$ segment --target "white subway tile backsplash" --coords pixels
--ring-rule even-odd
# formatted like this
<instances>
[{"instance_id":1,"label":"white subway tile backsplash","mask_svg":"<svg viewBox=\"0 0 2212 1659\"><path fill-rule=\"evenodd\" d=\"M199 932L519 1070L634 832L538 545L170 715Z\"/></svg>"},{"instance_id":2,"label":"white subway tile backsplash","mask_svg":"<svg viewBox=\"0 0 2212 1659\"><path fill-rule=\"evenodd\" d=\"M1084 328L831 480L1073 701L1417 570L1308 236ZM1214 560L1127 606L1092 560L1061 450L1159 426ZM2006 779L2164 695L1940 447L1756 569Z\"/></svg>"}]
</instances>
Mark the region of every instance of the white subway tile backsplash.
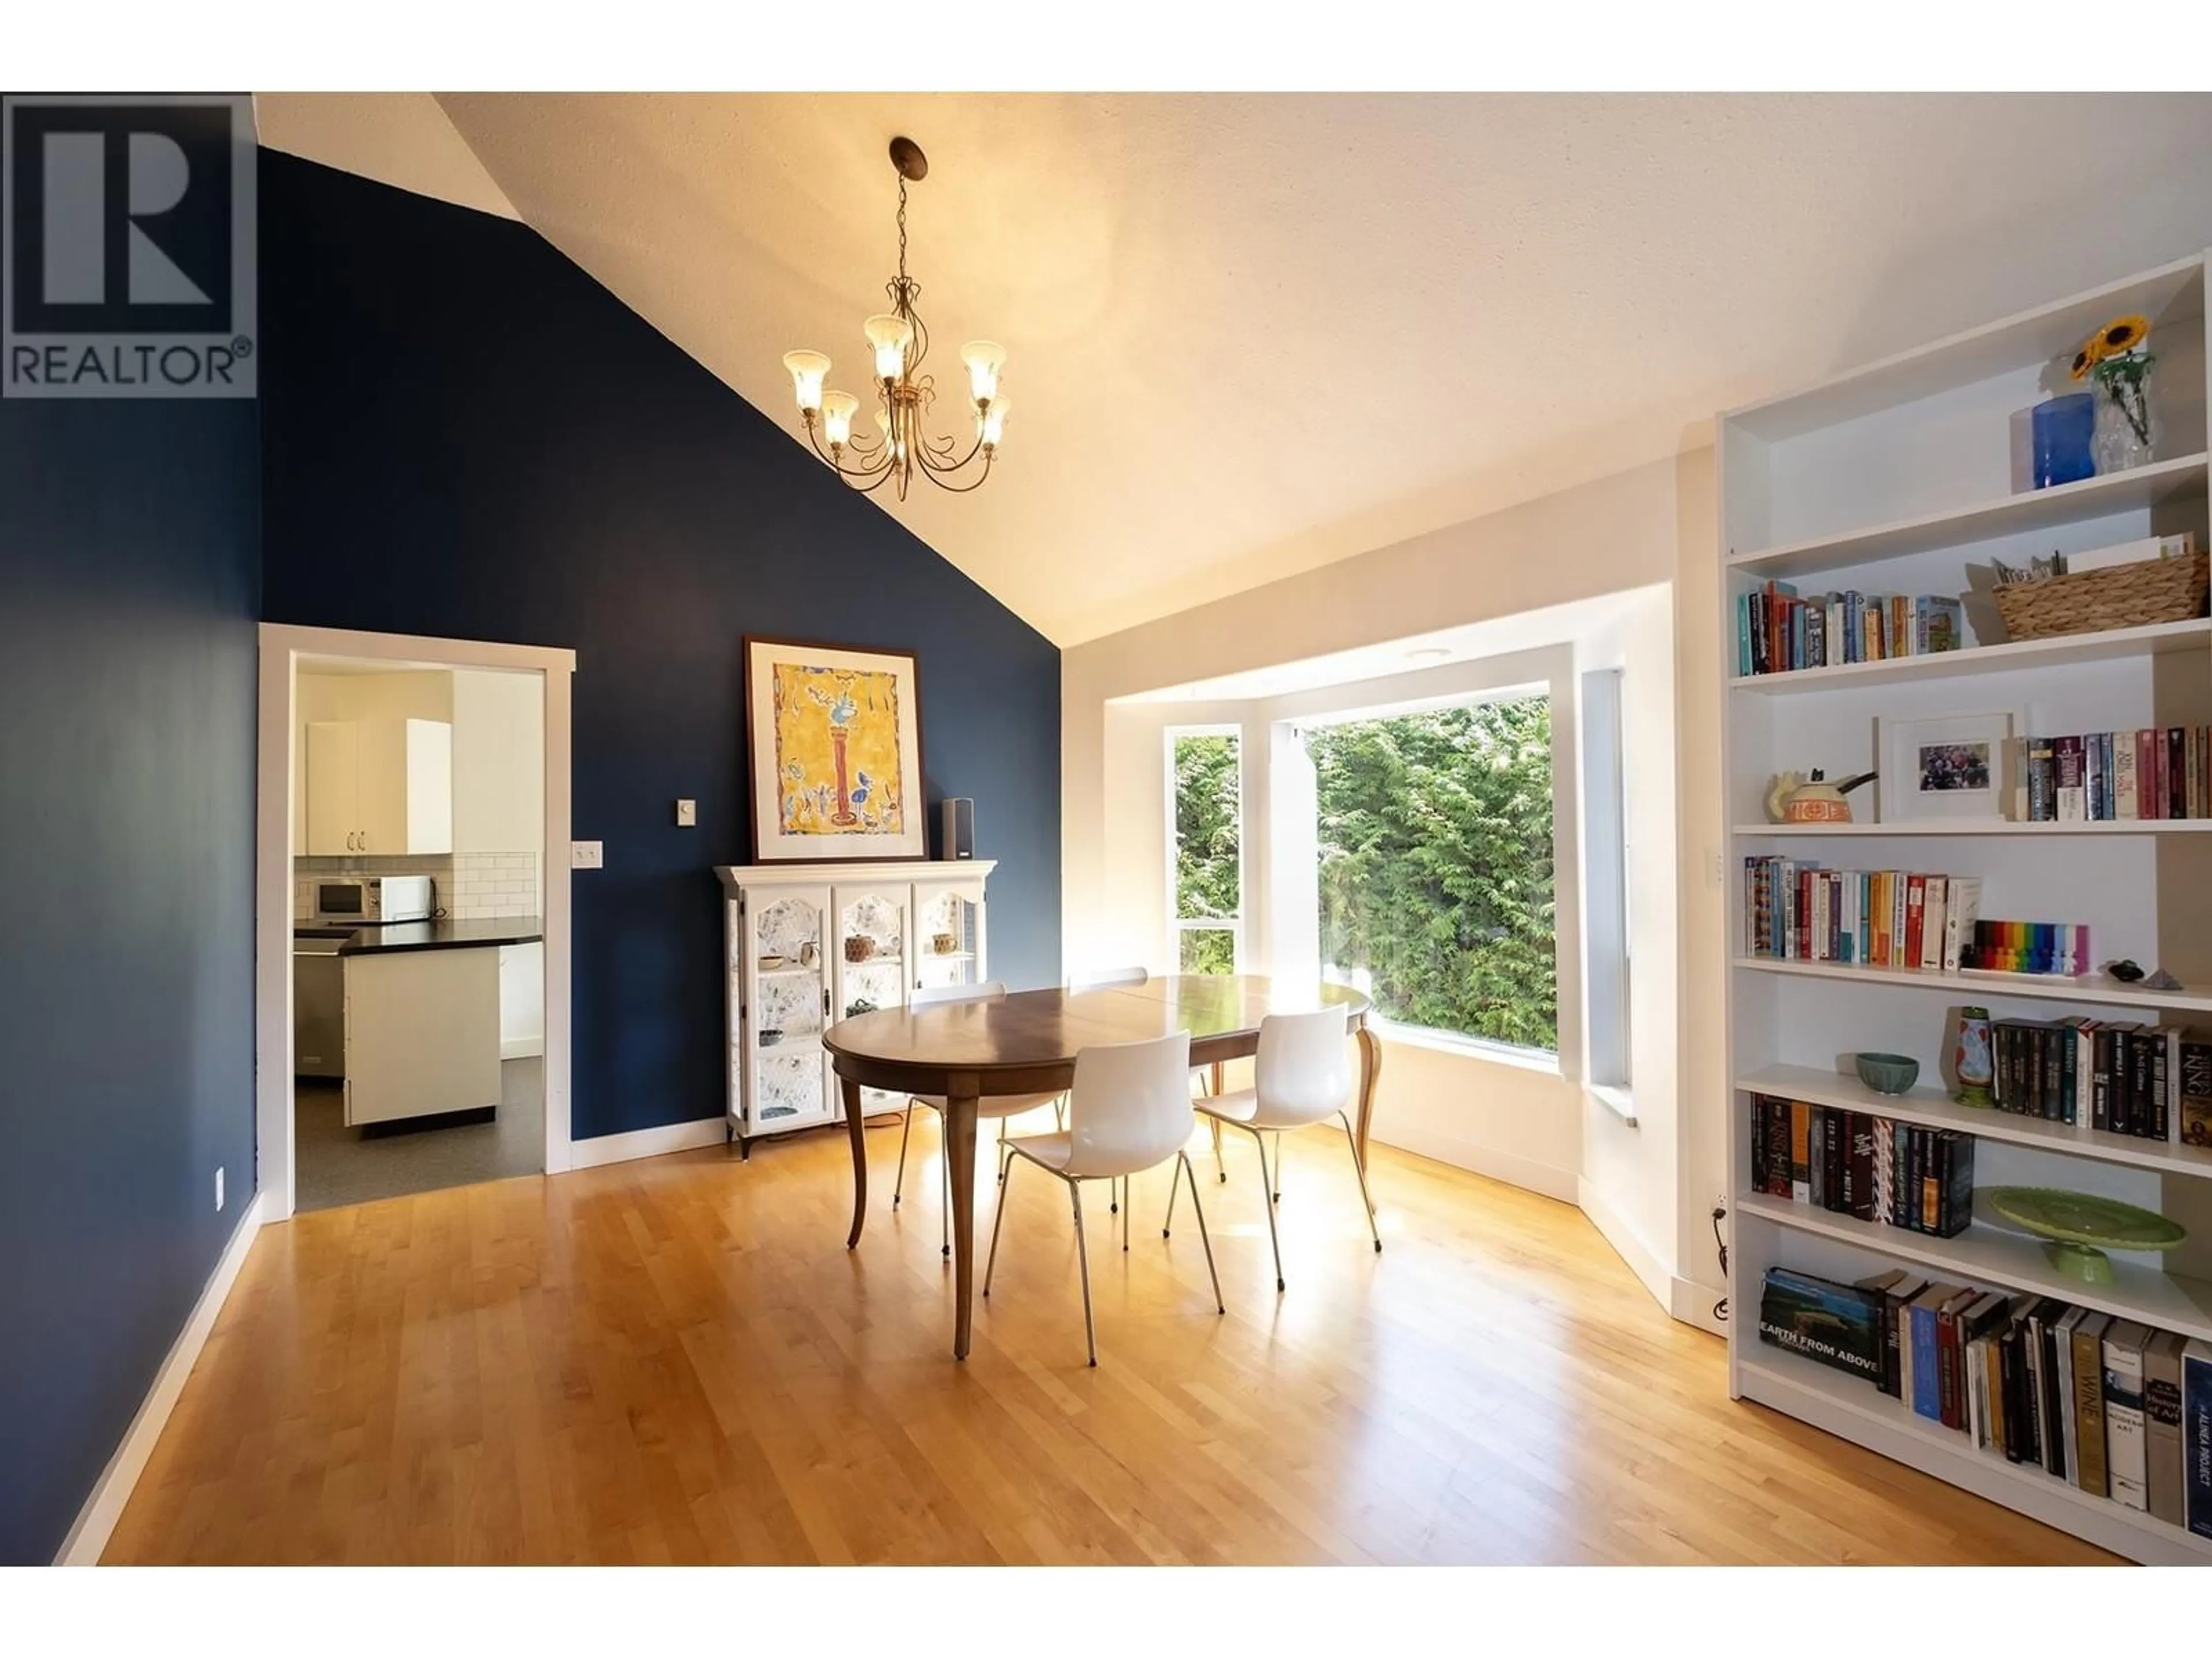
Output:
<instances>
[{"instance_id":1,"label":"white subway tile backsplash","mask_svg":"<svg viewBox=\"0 0 2212 1659\"><path fill-rule=\"evenodd\" d=\"M533 853L465 853L448 855L305 857L295 859L294 914L296 921L313 918L315 880L330 875L400 873L430 875L434 883L434 901L451 918L483 919L534 914L538 907L538 856Z\"/></svg>"}]
</instances>

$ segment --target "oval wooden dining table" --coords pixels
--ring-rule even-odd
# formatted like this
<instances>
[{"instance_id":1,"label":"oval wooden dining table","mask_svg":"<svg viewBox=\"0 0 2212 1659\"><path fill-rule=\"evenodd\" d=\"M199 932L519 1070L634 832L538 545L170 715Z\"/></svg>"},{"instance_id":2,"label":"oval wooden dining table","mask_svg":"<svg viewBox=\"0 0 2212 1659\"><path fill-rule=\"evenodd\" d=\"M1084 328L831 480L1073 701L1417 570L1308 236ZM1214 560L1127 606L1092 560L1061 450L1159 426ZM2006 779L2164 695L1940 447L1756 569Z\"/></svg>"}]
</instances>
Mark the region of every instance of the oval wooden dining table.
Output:
<instances>
[{"instance_id":1,"label":"oval wooden dining table","mask_svg":"<svg viewBox=\"0 0 2212 1659\"><path fill-rule=\"evenodd\" d=\"M1071 1087L1077 1054L1086 1046L1139 1041L1188 1030L1194 1067L1254 1055L1264 1017L1342 1006L1362 1054L1354 1139L1364 1164L1381 1059L1379 1042L1369 1028L1370 999L1348 986L1253 976L1182 975L1080 991L1054 989L1016 993L989 1000L872 1012L833 1024L822 1037L840 1081L854 1167L854 1210L847 1248L857 1247L866 1221L867 1179L860 1088L945 1097L943 1155L966 1176L951 1182L956 1294L954 1357L963 1360L969 1352L974 1259L975 1168L979 1097L1056 1092Z\"/></svg>"}]
</instances>

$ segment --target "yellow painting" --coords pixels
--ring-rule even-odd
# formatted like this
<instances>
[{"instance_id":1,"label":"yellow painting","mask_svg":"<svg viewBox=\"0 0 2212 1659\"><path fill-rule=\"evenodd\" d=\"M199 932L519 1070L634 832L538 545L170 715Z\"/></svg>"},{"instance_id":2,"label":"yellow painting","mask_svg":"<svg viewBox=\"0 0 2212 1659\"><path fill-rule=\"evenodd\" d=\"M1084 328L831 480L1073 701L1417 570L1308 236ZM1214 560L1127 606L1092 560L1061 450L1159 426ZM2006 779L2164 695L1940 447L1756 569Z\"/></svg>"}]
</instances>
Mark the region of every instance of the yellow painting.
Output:
<instances>
[{"instance_id":1,"label":"yellow painting","mask_svg":"<svg viewBox=\"0 0 2212 1659\"><path fill-rule=\"evenodd\" d=\"M905 834L898 676L896 672L810 665L798 661L772 663L773 724L780 833L795 836L895 836Z\"/></svg>"}]
</instances>

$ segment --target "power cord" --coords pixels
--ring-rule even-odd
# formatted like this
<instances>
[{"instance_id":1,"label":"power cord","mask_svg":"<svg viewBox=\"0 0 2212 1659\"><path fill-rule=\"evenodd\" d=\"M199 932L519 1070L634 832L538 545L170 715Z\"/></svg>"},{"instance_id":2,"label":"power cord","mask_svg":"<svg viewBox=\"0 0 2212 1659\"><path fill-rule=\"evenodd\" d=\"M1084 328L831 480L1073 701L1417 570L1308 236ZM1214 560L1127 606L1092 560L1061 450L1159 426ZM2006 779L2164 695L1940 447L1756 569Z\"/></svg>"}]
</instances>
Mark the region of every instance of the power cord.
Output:
<instances>
[{"instance_id":1,"label":"power cord","mask_svg":"<svg viewBox=\"0 0 2212 1659\"><path fill-rule=\"evenodd\" d=\"M1711 1212L1711 1219L1715 1237L1721 1272L1725 1278L1729 1266L1728 1245L1721 1230L1721 1223L1727 1214L1725 1205L1717 1204ZM1724 1323L1729 1317L1728 1297L1723 1296L1713 1305L1713 1318Z\"/></svg>"}]
</instances>

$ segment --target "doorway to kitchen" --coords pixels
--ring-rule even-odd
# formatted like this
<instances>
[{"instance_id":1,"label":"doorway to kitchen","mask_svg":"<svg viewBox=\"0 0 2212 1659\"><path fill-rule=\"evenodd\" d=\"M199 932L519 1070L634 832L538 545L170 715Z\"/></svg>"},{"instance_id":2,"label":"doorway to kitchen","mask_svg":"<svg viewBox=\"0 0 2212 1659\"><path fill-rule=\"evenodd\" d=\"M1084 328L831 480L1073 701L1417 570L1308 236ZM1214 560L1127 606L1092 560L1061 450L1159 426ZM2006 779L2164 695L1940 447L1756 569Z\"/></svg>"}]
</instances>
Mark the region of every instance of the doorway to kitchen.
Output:
<instances>
[{"instance_id":1,"label":"doorway to kitchen","mask_svg":"<svg viewBox=\"0 0 2212 1659\"><path fill-rule=\"evenodd\" d=\"M568 1166L568 854L570 651L263 624L256 918L258 1172L264 1218Z\"/></svg>"}]
</instances>

